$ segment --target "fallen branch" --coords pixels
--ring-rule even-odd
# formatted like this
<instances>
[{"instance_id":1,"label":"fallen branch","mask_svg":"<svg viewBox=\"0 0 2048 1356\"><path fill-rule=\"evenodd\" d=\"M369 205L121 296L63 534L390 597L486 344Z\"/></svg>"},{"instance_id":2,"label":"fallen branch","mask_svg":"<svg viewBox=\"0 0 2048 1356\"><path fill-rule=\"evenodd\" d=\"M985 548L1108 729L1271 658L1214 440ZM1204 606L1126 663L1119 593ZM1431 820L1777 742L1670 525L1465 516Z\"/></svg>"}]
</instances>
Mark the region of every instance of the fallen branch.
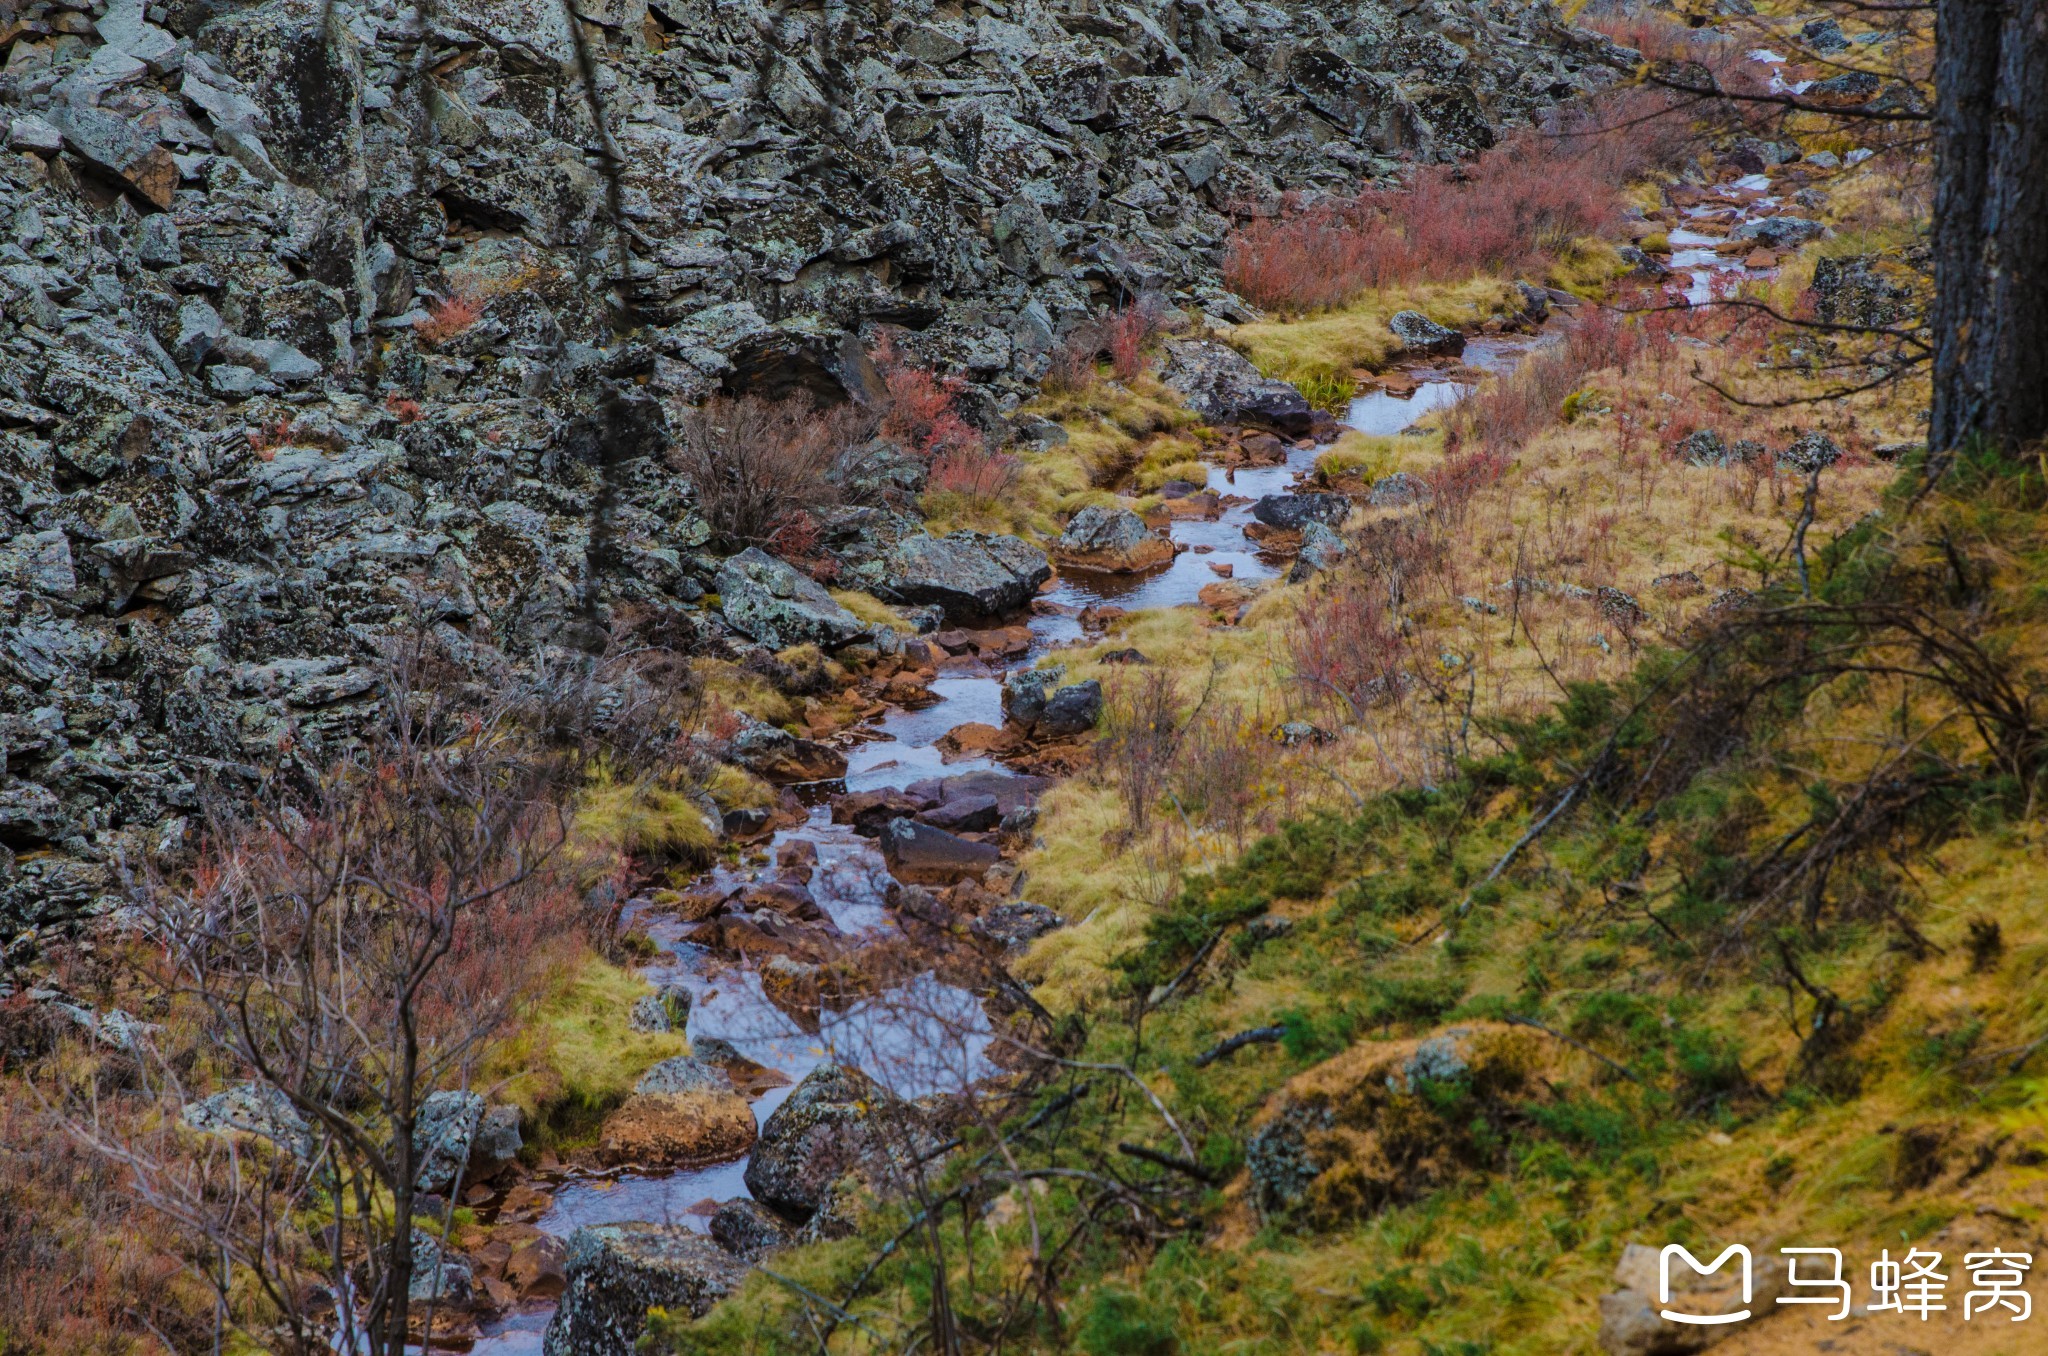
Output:
<instances>
[{"instance_id":1,"label":"fallen branch","mask_svg":"<svg viewBox=\"0 0 2048 1356\"><path fill-rule=\"evenodd\" d=\"M1119 1142L1117 1146L1119 1152L1193 1178L1206 1184L1214 1182L1207 1170L1188 1160L1128 1142Z\"/></svg>"},{"instance_id":2,"label":"fallen branch","mask_svg":"<svg viewBox=\"0 0 2048 1356\"><path fill-rule=\"evenodd\" d=\"M1507 1025L1527 1027L1542 1033L1595 1059L1639 1086L1645 1086L1645 1080L1627 1067L1572 1038L1546 1025L1528 1018L1510 1015L1503 1019Z\"/></svg>"},{"instance_id":3,"label":"fallen branch","mask_svg":"<svg viewBox=\"0 0 2048 1356\"><path fill-rule=\"evenodd\" d=\"M1194 1062L1196 1067L1204 1067L1226 1057L1251 1044L1279 1042L1285 1036L1285 1027L1277 1025L1250 1029L1231 1036L1197 1057Z\"/></svg>"}]
</instances>

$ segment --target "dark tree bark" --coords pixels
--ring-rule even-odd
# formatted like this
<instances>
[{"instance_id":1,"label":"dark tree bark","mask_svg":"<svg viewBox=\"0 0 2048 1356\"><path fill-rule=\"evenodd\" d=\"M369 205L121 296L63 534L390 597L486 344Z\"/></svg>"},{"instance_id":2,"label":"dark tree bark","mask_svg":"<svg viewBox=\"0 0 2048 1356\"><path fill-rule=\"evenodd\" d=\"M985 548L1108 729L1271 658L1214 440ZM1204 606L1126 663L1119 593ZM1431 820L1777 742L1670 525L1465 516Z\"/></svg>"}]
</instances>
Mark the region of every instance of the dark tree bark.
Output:
<instances>
[{"instance_id":1,"label":"dark tree bark","mask_svg":"<svg viewBox=\"0 0 2048 1356\"><path fill-rule=\"evenodd\" d=\"M2048 0L1940 0L1937 18L1936 95L1937 184L1932 235L1936 285L1930 448L1950 451L1975 434L2008 451L2048 436Z\"/></svg>"}]
</instances>

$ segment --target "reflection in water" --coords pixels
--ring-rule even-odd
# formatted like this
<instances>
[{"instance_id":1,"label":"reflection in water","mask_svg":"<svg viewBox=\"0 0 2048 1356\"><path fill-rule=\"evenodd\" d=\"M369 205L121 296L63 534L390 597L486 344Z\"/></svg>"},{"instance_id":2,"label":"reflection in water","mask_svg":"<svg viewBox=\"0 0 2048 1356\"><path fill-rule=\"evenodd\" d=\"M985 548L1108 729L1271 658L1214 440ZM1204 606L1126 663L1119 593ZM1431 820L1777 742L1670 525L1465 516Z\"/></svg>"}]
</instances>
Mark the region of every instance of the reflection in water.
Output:
<instances>
[{"instance_id":1,"label":"reflection in water","mask_svg":"<svg viewBox=\"0 0 2048 1356\"><path fill-rule=\"evenodd\" d=\"M769 1001L755 972L719 962L686 939L690 926L669 915L635 910L625 921L653 938L662 955L643 972L654 983L682 982L693 994L688 1036L727 1040L745 1057L787 1075L793 1086L773 1089L753 1105L763 1123L806 1074L829 1059L850 1062L904 1098L956 1091L994 1073L992 1028L975 995L928 974L839 1012L819 1012L812 1031ZM1324 448L1291 449L1282 465L1212 473L1209 488L1233 500L1218 519L1175 521L1170 534L1187 547L1171 564L1138 576L1066 570L1046 597L1073 610L1107 602L1131 610L1194 604L1200 589L1219 577L1209 564L1230 564L1234 579L1261 581L1278 573L1242 534L1258 498L1291 492ZM931 685L939 701L918 711L893 710L870 730L881 737L848 750L848 791L901 787L924 778L999 767L987 758L944 763L935 743L961 723L1001 724L1000 676L948 676ZM629 1221L667 1222L702 1231L709 1225L707 1205L747 1195L744 1160L652 1177L627 1173L574 1178L560 1183L538 1227L564 1237L580 1226ZM828 807L819 804L804 825L775 834L770 851L795 838L810 841L819 851L811 892L843 933L873 933L890 927L884 901L890 877L874 844L831 822ZM1409 398L1375 392L1352 401L1346 423L1369 434L1395 434L1422 416L1456 401L1470 388L1459 381L1424 381ZM538 1356L551 1307L536 1306L494 1321L474 1349L481 1356ZM1466 367L1505 372L1540 339L1474 340L1463 355ZM1085 638L1071 614L1032 617L1034 651ZM740 883L743 874L723 867L712 878L727 888Z\"/></svg>"}]
</instances>

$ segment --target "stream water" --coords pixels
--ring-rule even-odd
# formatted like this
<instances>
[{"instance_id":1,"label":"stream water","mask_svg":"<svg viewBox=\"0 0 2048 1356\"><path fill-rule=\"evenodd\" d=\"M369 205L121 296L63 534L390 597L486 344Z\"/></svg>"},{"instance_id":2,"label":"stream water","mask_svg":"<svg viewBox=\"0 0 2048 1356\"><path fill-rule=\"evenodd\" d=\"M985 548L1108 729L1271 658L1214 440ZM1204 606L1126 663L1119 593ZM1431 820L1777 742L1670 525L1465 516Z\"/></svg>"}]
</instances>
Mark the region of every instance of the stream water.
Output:
<instances>
[{"instance_id":1,"label":"stream water","mask_svg":"<svg viewBox=\"0 0 2048 1356\"><path fill-rule=\"evenodd\" d=\"M694 1041L714 1037L728 1041L743 1055L797 1082L827 1059L853 1063L904 1097L956 1090L991 1074L989 1025L974 996L928 975L844 1012L821 1012L816 1030L806 1030L766 997L756 973L718 960L686 939L692 925L652 909L631 913L625 921L653 938L660 954L642 973L654 984L681 982L693 998L686 1034ZM848 752L847 791L900 787L930 777L1001 768L989 758L942 759L938 742L965 722L1001 725L1001 684L1006 673L1084 635L1075 613L1101 603L1132 610L1193 605L1201 588L1219 578L1209 563L1228 563L1236 580L1272 579L1282 568L1243 535L1259 497L1292 492L1325 447L1291 449L1279 465L1211 471L1210 486L1226 498L1219 517L1172 521L1169 534L1186 548L1170 564L1138 575L1063 572L1028 622L1034 641L1028 654L1000 668L953 661L930 688L938 702L915 710L892 708ZM552 1185L553 1202L536 1227L565 1238L580 1226L633 1221L665 1222L703 1231L716 1204L747 1195L744 1159L666 1174L577 1172ZM800 838L815 846L818 859L810 890L838 928L851 936L893 927L883 900L890 878L876 845L832 821L821 803L803 825L776 833L769 848ZM1453 403L1470 389L1469 374L1426 372L1412 394L1369 393L1352 400L1344 424L1375 436L1398 434L1424 415ZM471 1350L478 1356L538 1356L553 1305L536 1304L488 1323ZM1462 357L1466 368L1502 372L1552 336L1473 339ZM761 1124L790 1093L788 1086L771 1090L753 1104ZM736 885L746 873L721 867L717 879Z\"/></svg>"},{"instance_id":2,"label":"stream water","mask_svg":"<svg viewBox=\"0 0 2048 1356\"><path fill-rule=\"evenodd\" d=\"M809 1030L768 999L755 972L719 960L686 939L691 925L649 908L627 919L653 939L660 952L643 973L654 984L681 982L694 998L686 1032L693 1041L716 1037L795 1083L827 1059L853 1063L904 1097L956 1090L992 1073L990 1025L973 996L930 975L843 1011L820 1013ZM1063 572L1028 622L1034 640L1027 654L1001 667L951 660L930 688L937 702L914 710L891 708L849 751L844 790L902 787L928 777L1002 769L988 758L944 760L937 745L947 733L966 722L1001 725L1001 683L1007 671L1084 636L1075 613L1106 603L1131 611L1194 604L1201 588L1219 578L1210 563L1228 564L1236 580L1269 580L1282 568L1243 535L1259 497L1293 492L1325 448L1292 448L1279 465L1211 471L1210 487L1225 497L1219 517L1172 521L1169 533L1186 548L1169 564L1139 575ZM552 1205L535 1223L564 1239L581 1226L632 1221L666 1222L704 1231L717 1204L748 1194L741 1160L664 1174L576 1172L552 1185ZM884 902L890 875L874 843L831 821L828 807L818 804L805 824L776 833L769 850L801 838L817 848L811 894L848 936L881 932L894 926ZM1352 400L1345 425L1373 435L1397 435L1427 413L1455 402L1469 390L1473 370L1507 373L1530 351L1556 335L1472 339L1463 354L1464 371L1421 370L1419 386L1405 396L1377 390ZM537 1356L553 1306L541 1303L494 1320L471 1349L480 1356ZM1692 275L1688 296L1709 299L1714 277L1742 266L1701 246L1715 238L1674 230L1674 267ZM787 1086L770 1090L753 1104L762 1124L791 1092ZM721 867L717 879L736 885L747 873ZM1769 207L1772 199L1755 196L1748 207Z\"/></svg>"},{"instance_id":3,"label":"stream water","mask_svg":"<svg viewBox=\"0 0 2048 1356\"><path fill-rule=\"evenodd\" d=\"M718 960L686 939L691 925L650 908L625 919L653 939L660 954L642 973L654 984L683 983L693 998L686 1034L694 1041L715 1037L795 1083L827 1059L852 1062L904 1097L956 1090L996 1071L988 1057L989 1025L973 995L929 975L843 1012L821 1012L816 1030L807 1030L769 1000L754 972ZM1136 576L1071 571L1058 578L1029 622L1034 642L1028 654L1001 668L954 661L930 687L938 702L915 710L892 708L848 752L847 791L900 787L925 778L1001 768L989 758L942 759L938 742L965 722L1001 725L1001 683L1007 671L1084 636L1074 613L1098 603L1134 610L1194 604L1200 589L1218 578L1209 563L1229 563L1234 578L1257 581L1274 577L1281 568L1243 535L1258 498L1292 491L1324 447L1291 449L1280 465L1212 472L1210 485L1227 498L1219 517L1173 521L1170 536L1187 548L1170 564ZM747 1195L744 1159L664 1174L577 1172L552 1185L553 1202L536 1227L565 1238L580 1226L631 1221L665 1222L703 1231L716 1204ZM890 877L876 845L831 820L822 803L804 824L775 834L770 852L797 838L815 845L818 859L810 890L835 925L850 936L891 928L884 898ZM1370 434L1396 435L1422 416L1457 401L1471 386L1449 373L1426 376L1410 395L1371 392L1352 401L1344 423ZM487 1323L471 1351L479 1356L538 1356L553 1305L537 1304ZM1474 339L1463 357L1468 368L1504 371L1544 338ZM771 1090L753 1104L761 1124L790 1093L788 1086ZM719 880L736 885L745 873L721 867Z\"/></svg>"}]
</instances>

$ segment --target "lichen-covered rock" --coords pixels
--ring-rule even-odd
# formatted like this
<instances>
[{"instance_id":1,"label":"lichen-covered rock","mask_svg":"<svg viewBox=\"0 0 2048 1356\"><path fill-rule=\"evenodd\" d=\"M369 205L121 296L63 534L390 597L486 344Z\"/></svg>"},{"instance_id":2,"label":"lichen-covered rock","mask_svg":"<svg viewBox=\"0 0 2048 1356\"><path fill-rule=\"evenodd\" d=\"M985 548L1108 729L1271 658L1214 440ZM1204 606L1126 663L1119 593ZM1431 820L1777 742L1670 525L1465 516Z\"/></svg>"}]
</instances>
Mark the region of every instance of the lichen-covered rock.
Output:
<instances>
[{"instance_id":1,"label":"lichen-covered rock","mask_svg":"<svg viewBox=\"0 0 2048 1356\"><path fill-rule=\"evenodd\" d=\"M994 905L969 925L970 932L1006 950L1021 948L1038 937L1064 926L1066 921L1055 911L1045 906L1026 901L1015 901Z\"/></svg>"},{"instance_id":2,"label":"lichen-covered rock","mask_svg":"<svg viewBox=\"0 0 2048 1356\"><path fill-rule=\"evenodd\" d=\"M776 650L806 643L838 647L866 634L867 628L813 580L755 547L725 560L714 580L725 619L742 633Z\"/></svg>"},{"instance_id":3,"label":"lichen-covered rock","mask_svg":"<svg viewBox=\"0 0 2048 1356\"><path fill-rule=\"evenodd\" d=\"M1717 467L1727 464L1729 457L1728 445L1719 433L1711 429L1698 429L1679 440L1674 450L1678 456L1693 466L1707 468Z\"/></svg>"},{"instance_id":4,"label":"lichen-covered rock","mask_svg":"<svg viewBox=\"0 0 2048 1356\"><path fill-rule=\"evenodd\" d=\"M748 1272L747 1265L703 1235L684 1227L643 1222L579 1228L569 1239L562 1299L543 1340L543 1356L630 1356L654 1307L699 1318L739 1285Z\"/></svg>"},{"instance_id":5,"label":"lichen-covered rock","mask_svg":"<svg viewBox=\"0 0 2048 1356\"><path fill-rule=\"evenodd\" d=\"M1284 381L1263 376L1246 357L1222 343L1206 340L1167 340L1160 380L1182 397L1188 407L1211 422L1270 428L1292 436L1306 434L1314 426L1314 410L1297 388Z\"/></svg>"},{"instance_id":6,"label":"lichen-covered rock","mask_svg":"<svg viewBox=\"0 0 2048 1356\"><path fill-rule=\"evenodd\" d=\"M1058 688L1066 673L1063 664L1048 667L1014 670L1004 680L1001 699L1005 719L1028 731L1035 725L1052 693Z\"/></svg>"},{"instance_id":7,"label":"lichen-covered rock","mask_svg":"<svg viewBox=\"0 0 2048 1356\"><path fill-rule=\"evenodd\" d=\"M1429 502L1432 493L1427 482L1412 473L1397 471L1376 482L1368 494L1367 503L1373 507L1402 507Z\"/></svg>"},{"instance_id":8,"label":"lichen-covered rock","mask_svg":"<svg viewBox=\"0 0 2048 1356\"><path fill-rule=\"evenodd\" d=\"M644 995L636 999L628 1015L629 1028L636 1031L655 1033L680 1032L685 1031L692 1006L692 998L688 988L678 982L662 985L656 993Z\"/></svg>"},{"instance_id":9,"label":"lichen-covered rock","mask_svg":"<svg viewBox=\"0 0 2048 1356\"><path fill-rule=\"evenodd\" d=\"M1877 327L1891 325L1912 315L1914 294L1904 268L1873 254L1820 258L1814 263L1813 284L1816 317L1825 322Z\"/></svg>"},{"instance_id":10,"label":"lichen-covered rock","mask_svg":"<svg viewBox=\"0 0 2048 1356\"><path fill-rule=\"evenodd\" d=\"M1779 464L1795 472L1807 474L1833 466L1842 457L1842 450L1826 433L1816 430L1801 432L1777 457Z\"/></svg>"},{"instance_id":11,"label":"lichen-covered rock","mask_svg":"<svg viewBox=\"0 0 2048 1356\"><path fill-rule=\"evenodd\" d=\"M1540 1077L1544 1052L1529 1032L1492 1023L1455 1027L1424 1039L1392 1043L1364 1042L1292 1079L1261 1114L1245 1147L1251 1202L1268 1218L1299 1211L1320 1224L1352 1219L1419 1197L1486 1165L1525 1106L1547 1096Z\"/></svg>"},{"instance_id":12,"label":"lichen-covered rock","mask_svg":"<svg viewBox=\"0 0 2048 1356\"><path fill-rule=\"evenodd\" d=\"M634 1091L639 1095L657 1095L696 1092L716 1093L732 1089L734 1085L731 1078L723 1068L697 1055L673 1057L655 1064L635 1082Z\"/></svg>"},{"instance_id":13,"label":"lichen-covered rock","mask_svg":"<svg viewBox=\"0 0 2048 1356\"><path fill-rule=\"evenodd\" d=\"M719 1245L738 1258L751 1262L788 1246L794 1241L794 1232L786 1222L758 1202L747 1198L739 1198L724 1203L711 1218L708 1226L710 1235Z\"/></svg>"},{"instance_id":14,"label":"lichen-covered rock","mask_svg":"<svg viewBox=\"0 0 2048 1356\"><path fill-rule=\"evenodd\" d=\"M1789 215L1749 219L1739 224L1731 232L1731 239L1753 240L1769 248L1778 249L1799 245L1831 234L1827 227L1816 221Z\"/></svg>"},{"instance_id":15,"label":"lichen-covered rock","mask_svg":"<svg viewBox=\"0 0 2048 1356\"><path fill-rule=\"evenodd\" d=\"M826 1064L811 1072L767 1119L745 1173L746 1186L755 1198L796 1219L807 1219L830 1200L833 1184L850 1174L878 1190L889 1190L913 1161L937 1146L937 1141L919 1108L894 1096L862 1071L842 1064Z\"/></svg>"},{"instance_id":16,"label":"lichen-covered rock","mask_svg":"<svg viewBox=\"0 0 2048 1356\"><path fill-rule=\"evenodd\" d=\"M1301 583L1317 574L1333 568L1349 556L1351 548L1342 536L1323 523L1312 521L1303 528L1300 549L1288 575L1289 583Z\"/></svg>"},{"instance_id":17,"label":"lichen-covered rock","mask_svg":"<svg viewBox=\"0 0 2048 1356\"><path fill-rule=\"evenodd\" d=\"M308 1124L282 1091L268 1084L244 1083L184 1106L180 1115L184 1123L195 1130L213 1133L246 1134L266 1140L301 1158L310 1157L315 1143Z\"/></svg>"},{"instance_id":18,"label":"lichen-covered rock","mask_svg":"<svg viewBox=\"0 0 2048 1356\"><path fill-rule=\"evenodd\" d=\"M1334 493L1311 492L1298 494L1287 493L1264 496L1253 505L1253 517L1259 522L1284 531L1301 531L1311 522L1332 526L1340 525L1351 511L1352 505L1348 496Z\"/></svg>"},{"instance_id":19,"label":"lichen-covered rock","mask_svg":"<svg viewBox=\"0 0 2048 1356\"><path fill-rule=\"evenodd\" d=\"M1390 317L1388 326L1407 352L1420 354L1454 356L1463 352L1465 344L1464 336L1458 331L1439 324L1416 310L1402 310Z\"/></svg>"},{"instance_id":20,"label":"lichen-covered rock","mask_svg":"<svg viewBox=\"0 0 2048 1356\"><path fill-rule=\"evenodd\" d=\"M1176 551L1171 540L1153 532L1134 511L1090 504L1072 517L1053 547L1053 556L1063 565L1119 573L1134 573L1171 563Z\"/></svg>"},{"instance_id":21,"label":"lichen-covered rock","mask_svg":"<svg viewBox=\"0 0 2048 1356\"><path fill-rule=\"evenodd\" d=\"M419 1105L413 1132L414 1179L417 1190L438 1194L450 1191L459 1173L465 1173L475 1132L485 1110L484 1098L472 1091L440 1091L429 1094Z\"/></svg>"},{"instance_id":22,"label":"lichen-covered rock","mask_svg":"<svg viewBox=\"0 0 2048 1356\"><path fill-rule=\"evenodd\" d=\"M964 622L986 621L1023 608L1052 573L1045 553L1014 536L962 531L936 538L921 534L904 538L889 554L887 592L909 603L934 603L944 608L949 619Z\"/></svg>"}]
</instances>

